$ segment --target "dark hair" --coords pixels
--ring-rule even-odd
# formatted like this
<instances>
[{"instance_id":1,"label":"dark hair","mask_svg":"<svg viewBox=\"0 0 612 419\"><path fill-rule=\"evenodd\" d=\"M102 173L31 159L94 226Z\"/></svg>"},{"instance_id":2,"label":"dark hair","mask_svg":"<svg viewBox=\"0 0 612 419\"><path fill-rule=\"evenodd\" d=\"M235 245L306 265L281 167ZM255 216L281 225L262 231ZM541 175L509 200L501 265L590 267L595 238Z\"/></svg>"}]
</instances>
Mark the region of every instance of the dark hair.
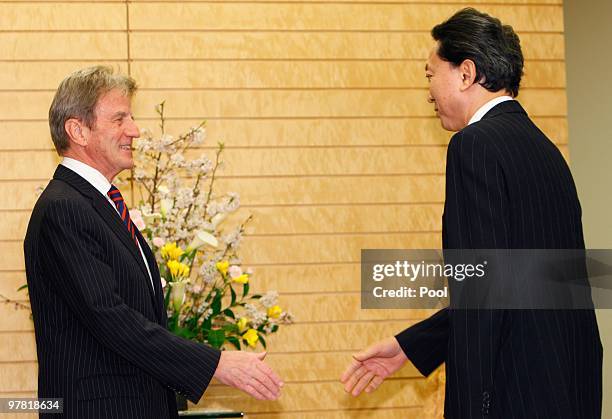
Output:
<instances>
[{"instance_id":1,"label":"dark hair","mask_svg":"<svg viewBox=\"0 0 612 419\"><path fill-rule=\"evenodd\" d=\"M433 39L439 42L438 54L440 58L457 66L467 59L473 60L476 67L476 79L478 83L488 90L494 92L504 89L516 97L518 93L523 70L524 61L518 37L511 26L502 24L498 19L472 8L466 8L459 11L446 21L434 27L431 32Z\"/></svg>"}]
</instances>

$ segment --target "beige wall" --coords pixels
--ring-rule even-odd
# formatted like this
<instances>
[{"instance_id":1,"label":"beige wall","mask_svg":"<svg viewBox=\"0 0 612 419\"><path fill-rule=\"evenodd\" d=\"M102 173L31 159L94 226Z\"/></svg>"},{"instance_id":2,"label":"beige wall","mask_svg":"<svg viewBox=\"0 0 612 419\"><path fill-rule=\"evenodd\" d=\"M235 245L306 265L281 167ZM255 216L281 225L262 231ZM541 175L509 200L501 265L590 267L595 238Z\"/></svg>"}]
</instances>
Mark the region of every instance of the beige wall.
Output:
<instances>
[{"instance_id":1,"label":"beige wall","mask_svg":"<svg viewBox=\"0 0 612 419\"><path fill-rule=\"evenodd\" d=\"M612 126L609 121L612 110L612 52L608 44L612 37L612 28L609 23L612 12L612 3L607 0L565 0L566 41L568 84L567 88L569 107L568 115L572 157L572 169L580 197L583 214L583 225L587 247L597 249L612 249L612 219L611 215L612 201L612 171L609 166L612 159ZM604 350L604 383L603 418L612 418L612 355L610 349L612 345L612 309L597 311L600 333Z\"/></svg>"},{"instance_id":2,"label":"beige wall","mask_svg":"<svg viewBox=\"0 0 612 419\"><path fill-rule=\"evenodd\" d=\"M392 335L426 315L419 311L364 311L359 309L359 257L361 248L439 248L446 144L450 135L442 130L426 100L426 82L422 69L431 44L428 30L458 9L462 4L393 3L376 1L330 2L294 1L271 3L257 1L238 3L227 1L199 2L0 2L0 207L0 293L22 299L14 290L24 282L22 241L37 187L47 181L57 163L48 134L45 116L55 87L64 75L77 68L99 62L109 63L131 73L142 85L134 104L140 126L156 126L153 105L165 99L171 131L182 129L207 118L210 144L223 139L228 147L222 187L240 192L245 209L256 215L245 244L244 261L255 266L260 288L277 288L282 294L282 304L295 313L298 323L270 339L270 362L288 382L281 401L276 403L253 402L235 391L213 384L201 405L246 410L251 417L334 418L363 417L424 418L442 405L439 376L423 380L410 365L376 393L355 400L345 394L337 380L352 352L375 340ZM561 0L516 0L509 4L475 4L513 25L520 33L527 62L524 89L519 97L538 124L567 152L563 22ZM36 390L36 358L32 327L27 313L0 305L0 395L32 396Z\"/></svg>"}]
</instances>

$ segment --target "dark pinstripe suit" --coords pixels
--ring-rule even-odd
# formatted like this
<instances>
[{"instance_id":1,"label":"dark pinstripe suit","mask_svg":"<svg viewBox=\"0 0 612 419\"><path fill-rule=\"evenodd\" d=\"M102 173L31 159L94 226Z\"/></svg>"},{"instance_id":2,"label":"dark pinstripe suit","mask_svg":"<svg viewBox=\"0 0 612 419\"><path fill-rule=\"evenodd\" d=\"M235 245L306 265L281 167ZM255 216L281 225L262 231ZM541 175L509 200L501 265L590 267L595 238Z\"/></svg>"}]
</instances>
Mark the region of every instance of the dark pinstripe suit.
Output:
<instances>
[{"instance_id":1,"label":"dark pinstripe suit","mask_svg":"<svg viewBox=\"0 0 612 419\"><path fill-rule=\"evenodd\" d=\"M147 258L155 288L153 292L143 259L114 208L94 187L70 169L59 165L53 178L35 205L30 221L24 245L27 275L35 329L39 370L38 397L64 397L64 417L81 419L98 418L178 418L173 389L195 402L200 399L215 371L220 355L219 351L175 336L165 329L167 323L159 274L152 252L140 234L138 238Z\"/></svg>"},{"instance_id":2,"label":"dark pinstripe suit","mask_svg":"<svg viewBox=\"0 0 612 419\"><path fill-rule=\"evenodd\" d=\"M407 356L424 375L428 375L442 363L446 363L446 385L445 418L601 418L601 384L602 348L594 312L590 310L561 311L541 310L455 310L445 309L396 336ZM580 206L571 173L560 152L532 122L518 102L510 101L496 105L480 120L452 136L447 152L446 196L443 219L443 245L445 249L584 249Z\"/></svg>"}]
</instances>

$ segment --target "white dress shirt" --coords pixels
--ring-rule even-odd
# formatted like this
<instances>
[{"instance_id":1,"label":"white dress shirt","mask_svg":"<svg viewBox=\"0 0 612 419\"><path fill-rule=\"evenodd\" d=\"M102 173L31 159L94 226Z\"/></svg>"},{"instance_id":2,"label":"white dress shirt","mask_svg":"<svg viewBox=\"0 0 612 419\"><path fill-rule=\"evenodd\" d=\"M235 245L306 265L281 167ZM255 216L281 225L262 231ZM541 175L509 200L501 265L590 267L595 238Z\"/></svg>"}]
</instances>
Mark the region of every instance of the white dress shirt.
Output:
<instances>
[{"instance_id":1,"label":"white dress shirt","mask_svg":"<svg viewBox=\"0 0 612 419\"><path fill-rule=\"evenodd\" d=\"M61 163L64 166L73 171L83 178L102 194L117 213L120 216L118 209L114 203L107 194L112 185L98 170L80 161L68 157L64 157ZM153 292L154 290L152 275L142 248L139 243L138 247L139 249L150 279Z\"/></svg>"},{"instance_id":2,"label":"white dress shirt","mask_svg":"<svg viewBox=\"0 0 612 419\"><path fill-rule=\"evenodd\" d=\"M505 95L503 96L497 97L489 101L479 108L474 114L469 121L467 125L480 121L485 114L494 107L499 104L506 101L511 100L515 100L510 96Z\"/></svg>"}]
</instances>

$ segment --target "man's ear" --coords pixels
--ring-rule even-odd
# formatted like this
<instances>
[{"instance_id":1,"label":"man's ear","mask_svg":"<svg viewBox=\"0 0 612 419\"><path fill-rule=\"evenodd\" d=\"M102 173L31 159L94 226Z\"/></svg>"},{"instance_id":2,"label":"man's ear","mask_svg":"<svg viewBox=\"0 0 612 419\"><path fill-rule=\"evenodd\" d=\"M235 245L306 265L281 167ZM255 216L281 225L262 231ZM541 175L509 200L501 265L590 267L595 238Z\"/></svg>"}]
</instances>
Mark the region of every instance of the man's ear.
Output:
<instances>
[{"instance_id":1,"label":"man's ear","mask_svg":"<svg viewBox=\"0 0 612 419\"><path fill-rule=\"evenodd\" d=\"M459 70L461 78L462 78L461 83L461 89L462 91L466 90L476 82L477 82L476 77L476 66L474 62L469 59L465 59L459 66Z\"/></svg>"},{"instance_id":2,"label":"man's ear","mask_svg":"<svg viewBox=\"0 0 612 419\"><path fill-rule=\"evenodd\" d=\"M81 121L75 118L71 118L67 120L66 119L64 127L68 135L70 141L75 143L81 146L86 146L88 141L87 140L88 129Z\"/></svg>"}]
</instances>

